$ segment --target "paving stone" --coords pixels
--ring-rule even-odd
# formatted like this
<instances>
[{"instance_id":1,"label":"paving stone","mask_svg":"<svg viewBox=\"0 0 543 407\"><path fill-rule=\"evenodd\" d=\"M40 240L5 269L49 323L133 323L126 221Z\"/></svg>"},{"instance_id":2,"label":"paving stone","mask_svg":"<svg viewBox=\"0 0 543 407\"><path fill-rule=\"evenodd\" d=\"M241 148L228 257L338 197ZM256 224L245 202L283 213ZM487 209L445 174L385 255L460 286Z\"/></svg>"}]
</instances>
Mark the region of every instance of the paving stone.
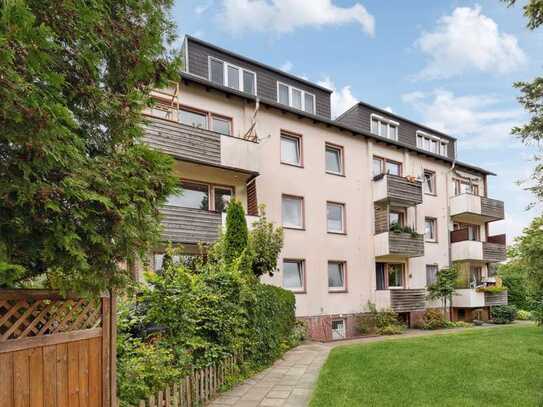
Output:
<instances>
[{"instance_id":1,"label":"paving stone","mask_svg":"<svg viewBox=\"0 0 543 407\"><path fill-rule=\"evenodd\" d=\"M269 407L283 406L285 402L285 399L281 399L265 398L260 402L259 406L271 406Z\"/></svg>"},{"instance_id":2,"label":"paving stone","mask_svg":"<svg viewBox=\"0 0 543 407\"><path fill-rule=\"evenodd\" d=\"M292 391L276 390L274 387L267 395L266 397L268 398L272 398L287 399L289 396L291 392Z\"/></svg>"}]
</instances>

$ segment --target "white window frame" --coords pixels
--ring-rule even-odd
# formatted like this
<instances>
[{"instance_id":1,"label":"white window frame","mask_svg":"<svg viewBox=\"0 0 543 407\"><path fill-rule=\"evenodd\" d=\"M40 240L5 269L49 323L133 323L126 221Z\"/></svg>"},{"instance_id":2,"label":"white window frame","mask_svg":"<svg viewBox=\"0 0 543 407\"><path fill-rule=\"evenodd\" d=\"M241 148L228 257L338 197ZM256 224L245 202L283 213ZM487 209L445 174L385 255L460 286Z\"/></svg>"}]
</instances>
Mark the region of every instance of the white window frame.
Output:
<instances>
[{"instance_id":1,"label":"white window frame","mask_svg":"<svg viewBox=\"0 0 543 407\"><path fill-rule=\"evenodd\" d=\"M330 287L329 281L328 284L328 290L331 292L345 292L347 289L346 263L345 261L329 260L327 263L327 278L329 277L328 274L328 267L330 263L339 265L339 269L342 275L343 286L339 287Z\"/></svg>"},{"instance_id":2,"label":"white window frame","mask_svg":"<svg viewBox=\"0 0 543 407\"><path fill-rule=\"evenodd\" d=\"M316 97L314 93L308 92L304 90L290 85L283 82L277 81L276 92L276 99L278 103L281 103L279 97L279 87L280 85L284 86L288 88L288 106L298 110L300 110L310 114L316 114ZM292 104L292 93L293 89L297 90L297 91L301 92L301 109L296 108ZM313 98L313 112L307 112L305 104L305 94L311 95Z\"/></svg>"},{"instance_id":3,"label":"white window frame","mask_svg":"<svg viewBox=\"0 0 543 407\"><path fill-rule=\"evenodd\" d=\"M427 169L423 169L423 189L425 194L434 196L437 195L437 175L435 171ZM428 185L426 181L426 174L430 174L431 176L431 181L432 189L434 190L428 190Z\"/></svg>"},{"instance_id":4,"label":"white window frame","mask_svg":"<svg viewBox=\"0 0 543 407\"><path fill-rule=\"evenodd\" d=\"M326 202L326 206L327 218L326 216L327 231L328 233L337 234L346 234L345 208L345 204L337 202L328 201ZM328 206L332 206L339 207L341 210L341 230L330 230L328 227Z\"/></svg>"},{"instance_id":5,"label":"white window frame","mask_svg":"<svg viewBox=\"0 0 543 407\"><path fill-rule=\"evenodd\" d=\"M434 243L438 241L437 238L437 218L427 217L425 219L425 229L424 233L425 237L425 241ZM433 225L433 236L432 238L428 238L426 235L426 222L427 222L430 221Z\"/></svg>"},{"instance_id":6,"label":"white window frame","mask_svg":"<svg viewBox=\"0 0 543 407\"><path fill-rule=\"evenodd\" d=\"M302 144L303 140L301 135L294 134L285 132L281 132L280 137L280 160L281 164L290 165L292 166L303 167ZM283 139L295 140L297 144L298 156L298 162L291 162L283 160L282 151L282 145Z\"/></svg>"},{"instance_id":7,"label":"white window frame","mask_svg":"<svg viewBox=\"0 0 543 407\"><path fill-rule=\"evenodd\" d=\"M375 120L379 122L378 133L372 133L391 140L398 141L400 123L379 115L372 113L370 116L370 132L372 129L372 122ZM387 135L381 135L380 132L381 125L382 123L386 124L387 131ZM396 128L396 134L391 137L390 132L391 126Z\"/></svg>"},{"instance_id":8,"label":"white window frame","mask_svg":"<svg viewBox=\"0 0 543 407\"><path fill-rule=\"evenodd\" d=\"M449 141L440 137L434 135L417 129L416 133L417 143L416 141L417 148L439 155L444 156L448 156L448 149ZM433 151L431 147L431 141L435 141L437 144L437 152Z\"/></svg>"},{"instance_id":9,"label":"white window frame","mask_svg":"<svg viewBox=\"0 0 543 407\"><path fill-rule=\"evenodd\" d=\"M208 78L211 82L211 65L210 61L213 60L219 62L223 64L223 86L235 89L241 92L245 92L244 89L244 82L243 73L244 71L253 74L254 78L253 92L251 94L256 96L257 82L257 77L256 72L236 65L231 63L212 56L208 56ZM228 67L238 69L238 77L239 88L230 87L228 83Z\"/></svg>"},{"instance_id":10,"label":"white window frame","mask_svg":"<svg viewBox=\"0 0 543 407\"><path fill-rule=\"evenodd\" d=\"M306 288L305 261L304 259L288 258L284 258L282 262L282 276L281 286L285 289L291 291L295 293L306 293ZM284 287L284 263L296 263L299 265L301 274L301 287Z\"/></svg>"},{"instance_id":11,"label":"white window frame","mask_svg":"<svg viewBox=\"0 0 543 407\"><path fill-rule=\"evenodd\" d=\"M288 198L286 199L291 199L296 200L300 202L300 207L299 212L301 223L300 225L291 224L285 223L284 216L283 218L283 213L281 214L282 224L283 228L292 229L305 230L305 217L304 198L300 196L291 195L287 194L281 194L281 207L282 213L283 211L283 199Z\"/></svg>"},{"instance_id":12,"label":"white window frame","mask_svg":"<svg viewBox=\"0 0 543 407\"><path fill-rule=\"evenodd\" d=\"M339 146L334 144L329 143L325 143L325 172L329 174L338 175L344 175L344 150L343 146ZM338 153L339 161L339 165L340 171L338 172L333 171L326 168L326 154L328 149L337 151Z\"/></svg>"},{"instance_id":13,"label":"white window frame","mask_svg":"<svg viewBox=\"0 0 543 407\"><path fill-rule=\"evenodd\" d=\"M346 337L346 319L342 318L336 318L338 319L333 319L331 322L332 336L332 340L338 340L345 339ZM342 328L341 330L334 330L333 327L334 323L338 323L336 322L341 322Z\"/></svg>"}]
</instances>

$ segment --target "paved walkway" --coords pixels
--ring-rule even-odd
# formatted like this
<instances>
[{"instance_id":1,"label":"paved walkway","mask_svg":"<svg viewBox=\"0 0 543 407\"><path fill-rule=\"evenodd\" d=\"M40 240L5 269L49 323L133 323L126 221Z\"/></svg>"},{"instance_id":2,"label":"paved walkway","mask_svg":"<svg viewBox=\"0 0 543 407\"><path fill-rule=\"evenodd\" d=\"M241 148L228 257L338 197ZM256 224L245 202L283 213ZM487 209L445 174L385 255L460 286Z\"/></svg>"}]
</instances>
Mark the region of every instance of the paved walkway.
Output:
<instances>
[{"instance_id":1,"label":"paved walkway","mask_svg":"<svg viewBox=\"0 0 543 407\"><path fill-rule=\"evenodd\" d=\"M399 340L411 337L434 335L442 335L466 331L485 329L491 329L499 325L487 325L483 327L448 329L433 331L409 330L406 334L395 336L380 336L325 343L307 342L289 351L269 368L261 372L230 390L208 405L213 407L222 406L250 407L269 406L294 407L304 407L308 405L312 391L315 386L320 369L326 360L330 351L335 347L359 343L367 343L388 340ZM515 324L525 324L520 321Z\"/></svg>"}]
</instances>

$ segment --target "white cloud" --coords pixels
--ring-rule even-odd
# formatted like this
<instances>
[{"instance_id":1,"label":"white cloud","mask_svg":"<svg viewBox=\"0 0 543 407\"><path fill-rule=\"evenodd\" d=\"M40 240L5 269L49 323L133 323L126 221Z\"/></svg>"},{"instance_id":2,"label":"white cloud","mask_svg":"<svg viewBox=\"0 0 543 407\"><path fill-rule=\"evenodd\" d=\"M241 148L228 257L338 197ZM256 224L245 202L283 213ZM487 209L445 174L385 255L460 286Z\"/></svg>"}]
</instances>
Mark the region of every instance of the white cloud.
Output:
<instances>
[{"instance_id":1,"label":"white cloud","mask_svg":"<svg viewBox=\"0 0 543 407\"><path fill-rule=\"evenodd\" d=\"M334 119L341 114L353 106L358 103L358 99L353 96L350 86L345 86L339 90L336 87L332 80L327 76L323 81L319 81L318 84L333 91L331 95L331 108L332 118Z\"/></svg>"},{"instance_id":2,"label":"white cloud","mask_svg":"<svg viewBox=\"0 0 543 407\"><path fill-rule=\"evenodd\" d=\"M384 106L384 110L389 112L390 113L394 113L393 109L391 108L393 107L387 106L385 108Z\"/></svg>"},{"instance_id":3,"label":"white cloud","mask_svg":"<svg viewBox=\"0 0 543 407\"><path fill-rule=\"evenodd\" d=\"M452 14L442 17L438 20L436 29L431 32L424 32L414 45L423 52L429 59L426 66L415 78L421 79L445 78L460 74L474 68L480 71L498 74L510 72L526 63L526 55L519 46L515 36L500 31L495 21L482 14L479 6L472 7L457 7Z\"/></svg>"},{"instance_id":4,"label":"white cloud","mask_svg":"<svg viewBox=\"0 0 543 407\"><path fill-rule=\"evenodd\" d=\"M522 123L524 114L521 110L499 108L500 101L494 97L485 95L456 96L452 92L444 90L435 90L426 94L418 91L402 95L402 100L420 113L425 124L431 127L456 137L460 140L460 148L473 149L503 149L505 144L508 148L521 146L520 142L510 134L511 128Z\"/></svg>"},{"instance_id":5,"label":"white cloud","mask_svg":"<svg viewBox=\"0 0 543 407\"><path fill-rule=\"evenodd\" d=\"M318 27L330 25L338 25L352 23L358 23L363 30L370 36L374 36L375 24L374 18L361 3L357 3L350 7L340 7L333 4L331 0L223 0L223 4L218 16L218 19L226 30L238 34L247 31L273 31L279 33L285 33L301 27Z\"/></svg>"},{"instance_id":6,"label":"white cloud","mask_svg":"<svg viewBox=\"0 0 543 407\"><path fill-rule=\"evenodd\" d=\"M212 3L210 0L209 2L201 4L195 7L194 10L195 14L200 15L204 13L211 7Z\"/></svg>"},{"instance_id":7,"label":"white cloud","mask_svg":"<svg viewBox=\"0 0 543 407\"><path fill-rule=\"evenodd\" d=\"M282 64L280 68L282 71L289 72L292 70L293 66L292 62L287 60Z\"/></svg>"}]
</instances>

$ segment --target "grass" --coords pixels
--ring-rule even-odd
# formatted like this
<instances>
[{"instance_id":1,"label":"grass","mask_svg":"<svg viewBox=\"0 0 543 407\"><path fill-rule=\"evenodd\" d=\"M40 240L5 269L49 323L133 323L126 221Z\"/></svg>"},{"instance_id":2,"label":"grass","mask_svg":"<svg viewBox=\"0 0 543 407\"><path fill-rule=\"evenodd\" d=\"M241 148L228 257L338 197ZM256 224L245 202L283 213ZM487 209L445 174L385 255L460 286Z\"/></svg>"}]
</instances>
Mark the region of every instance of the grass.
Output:
<instances>
[{"instance_id":1,"label":"grass","mask_svg":"<svg viewBox=\"0 0 543 407\"><path fill-rule=\"evenodd\" d=\"M501 328L473 330L463 333L394 340L334 348L321 371L310 407L363 406L529 406L543 407L543 329L532 326L510 326Z\"/></svg>"}]
</instances>

